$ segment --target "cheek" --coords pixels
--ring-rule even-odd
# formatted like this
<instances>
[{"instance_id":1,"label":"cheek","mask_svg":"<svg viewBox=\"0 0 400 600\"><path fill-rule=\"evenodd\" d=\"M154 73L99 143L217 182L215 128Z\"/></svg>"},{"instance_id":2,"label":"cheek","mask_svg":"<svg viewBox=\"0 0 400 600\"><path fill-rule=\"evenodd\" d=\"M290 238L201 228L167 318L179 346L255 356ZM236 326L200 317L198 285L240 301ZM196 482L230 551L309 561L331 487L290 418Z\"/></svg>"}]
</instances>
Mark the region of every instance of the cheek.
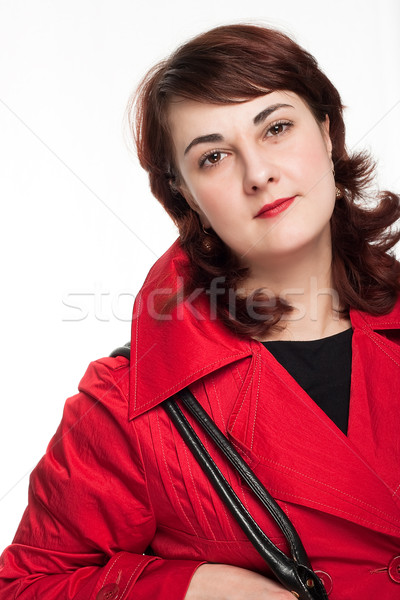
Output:
<instances>
[{"instance_id":1,"label":"cheek","mask_svg":"<svg viewBox=\"0 0 400 600\"><path fill-rule=\"evenodd\" d=\"M228 208L232 209L238 196L237 191L233 189L234 185L233 178L227 179L223 177L218 177L214 179L210 177L205 181L191 181L190 192L198 207L208 216L226 216Z\"/></svg>"},{"instance_id":2,"label":"cheek","mask_svg":"<svg viewBox=\"0 0 400 600\"><path fill-rule=\"evenodd\" d=\"M287 165L291 165L291 171L303 190L303 191L309 191L317 186L320 190L328 184L332 184L331 178L332 168L330 158L326 151L325 147L320 146L318 147L314 144L304 144L301 152L297 151L290 162L289 160ZM303 185L308 189L304 190Z\"/></svg>"},{"instance_id":3,"label":"cheek","mask_svg":"<svg viewBox=\"0 0 400 600\"><path fill-rule=\"evenodd\" d=\"M325 145L321 139L316 143L311 141L305 145L301 154L303 164L308 166L308 169L318 171L316 170L324 169L329 172L331 169L331 161Z\"/></svg>"}]
</instances>

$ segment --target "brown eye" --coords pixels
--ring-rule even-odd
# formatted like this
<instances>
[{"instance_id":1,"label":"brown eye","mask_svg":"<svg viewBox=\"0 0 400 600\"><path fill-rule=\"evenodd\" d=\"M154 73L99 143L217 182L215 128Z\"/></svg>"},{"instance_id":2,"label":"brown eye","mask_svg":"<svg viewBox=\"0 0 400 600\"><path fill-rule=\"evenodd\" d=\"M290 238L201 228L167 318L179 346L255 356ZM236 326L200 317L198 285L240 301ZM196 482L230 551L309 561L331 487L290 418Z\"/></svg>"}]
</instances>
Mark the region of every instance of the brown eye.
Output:
<instances>
[{"instance_id":1,"label":"brown eye","mask_svg":"<svg viewBox=\"0 0 400 600\"><path fill-rule=\"evenodd\" d=\"M227 155L227 153L226 152L218 151L213 151L203 157L200 161L200 167L210 167L218 165Z\"/></svg>"},{"instance_id":2,"label":"brown eye","mask_svg":"<svg viewBox=\"0 0 400 600\"><path fill-rule=\"evenodd\" d=\"M281 135L287 132L293 125L293 123L289 121L278 121L280 122L273 123L268 129L266 133L266 137L276 137Z\"/></svg>"},{"instance_id":3,"label":"brown eye","mask_svg":"<svg viewBox=\"0 0 400 600\"><path fill-rule=\"evenodd\" d=\"M209 163L214 164L218 162L221 158L221 152L213 152L212 154L208 155L207 159Z\"/></svg>"},{"instance_id":4,"label":"brown eye","mask_svg":"<svg viewBox=\"0 0 400 600\"><path fill-rule=\"evenodd\" d=\"M273 135L277 135L281 133L284 129L284 125L281 123L277 123L279 124L275 124L270 130Z\"/></svg>"}]
</instances>

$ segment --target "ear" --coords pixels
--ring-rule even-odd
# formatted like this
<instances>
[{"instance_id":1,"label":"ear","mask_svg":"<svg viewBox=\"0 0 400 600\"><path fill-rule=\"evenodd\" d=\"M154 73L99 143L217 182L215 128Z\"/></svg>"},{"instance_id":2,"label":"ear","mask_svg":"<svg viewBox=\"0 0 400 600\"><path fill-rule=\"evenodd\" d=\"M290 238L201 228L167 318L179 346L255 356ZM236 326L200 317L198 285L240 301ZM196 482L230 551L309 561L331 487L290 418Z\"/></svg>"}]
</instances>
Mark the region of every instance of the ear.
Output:
<instances>
[{"instance_id":1,"label":"ear","mask_svg":"<svg viewBox=\"0 0 400 600\"><path fill-rule=\"evenodd\" d=\"M330 120L328 114L326 114L324 121L322 121L320 125L323 138L324 139L327 150L330 155L332 154L332 142L330 136Z\"/></svg>"}]
</instances>

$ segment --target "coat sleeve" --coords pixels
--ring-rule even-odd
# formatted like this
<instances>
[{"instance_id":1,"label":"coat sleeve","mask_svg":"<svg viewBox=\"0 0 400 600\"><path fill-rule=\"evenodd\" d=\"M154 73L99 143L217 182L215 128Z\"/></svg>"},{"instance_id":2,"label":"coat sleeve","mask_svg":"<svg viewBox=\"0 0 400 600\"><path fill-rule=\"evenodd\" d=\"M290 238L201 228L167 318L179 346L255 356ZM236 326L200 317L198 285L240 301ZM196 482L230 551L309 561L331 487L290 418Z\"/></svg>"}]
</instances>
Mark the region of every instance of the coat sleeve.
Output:
<instances>
[{"instance_id":1,"label":"coat sleeve","mask_svg":"<svg viewBox=\"0 0 400 600\"><path fill-rule=\"evenodd\" d=\"M100 600L125 599L180 600L184 598L192 576L201 561L171 560L145 554L155 533L156 525L147 489L146 480L135 430L127 419L128 367L125 358L115 358L92 362L80 386L80 393L66 401L61 423L44 456L31 474L29 490L29 502L12 544L3 553L0 563L0 600L60 600Z\"/></svg>"}]
</instances>

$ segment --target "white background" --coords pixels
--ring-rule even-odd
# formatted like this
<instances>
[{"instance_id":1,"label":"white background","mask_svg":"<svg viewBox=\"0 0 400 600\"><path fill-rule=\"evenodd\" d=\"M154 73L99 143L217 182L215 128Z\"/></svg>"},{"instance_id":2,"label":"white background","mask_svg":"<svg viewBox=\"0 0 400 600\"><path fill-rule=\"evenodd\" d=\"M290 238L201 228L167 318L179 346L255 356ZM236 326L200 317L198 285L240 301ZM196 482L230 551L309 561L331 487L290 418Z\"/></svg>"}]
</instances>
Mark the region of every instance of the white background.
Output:
<instances>
[{"instance_id":1,"label":"white background","mask_svg":"<svg viewBox=\"0 0 400 600\"><path fill-rule=\"evenodd\" d=\"M396 0L339 0L327 2L323 0L220 0L216 1L164 0L0 0L0 121L1 283L0 306L1 332L0 471L0 550L11 540L26 503L28 474L43 453L60 419L65 397L74 394L89 361L106 354L130 338L130 314L133 298L151 265L175 239L176 231L148 191L147 179L128 150L123 135L123 115L128 96L147 69L191 36L216 25L240 21L260 23L283 29L315 55L342 95L345 105L349 148L368 147L379 161L379 186L399 191L400 77L400 3Z\"/></svg>"}]
</instances>

